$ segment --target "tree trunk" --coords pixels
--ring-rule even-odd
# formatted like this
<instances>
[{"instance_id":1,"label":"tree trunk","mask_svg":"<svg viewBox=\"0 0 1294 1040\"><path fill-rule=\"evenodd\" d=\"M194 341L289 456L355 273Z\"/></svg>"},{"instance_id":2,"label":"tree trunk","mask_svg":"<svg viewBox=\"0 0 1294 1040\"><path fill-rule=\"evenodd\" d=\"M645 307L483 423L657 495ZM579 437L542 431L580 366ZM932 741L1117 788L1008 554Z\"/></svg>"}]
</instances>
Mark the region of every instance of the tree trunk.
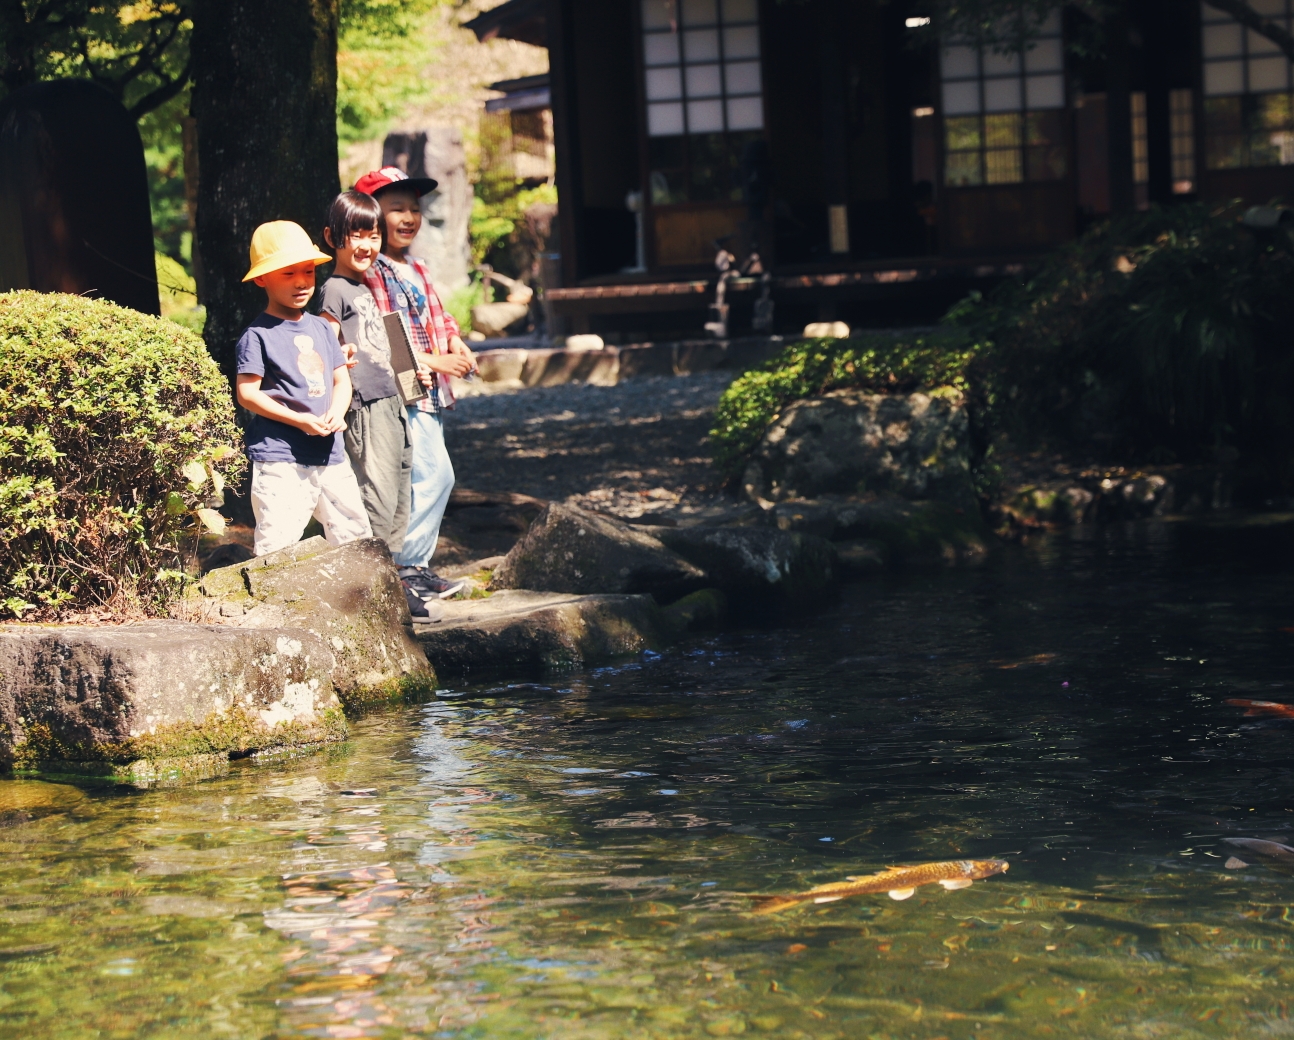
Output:
<instances>
[{"instance_id":1,"label":"tree trunk","mask_svg":"<svg viewBox=\"0 0 1294 1040\"><path fill-rule=\"evenodd\" d=\"M251 235L259 223L282 218L299 222L318 243L327 206L339 189L336 119L336 60L339 0L195 0L193 43L194 82L191 112L197 123L198 185L195 239L202 259L208 350L232 380L235 347L241 331L265 307L263 290L241 280L248 267Z\"/></svg>"}]
</instances>

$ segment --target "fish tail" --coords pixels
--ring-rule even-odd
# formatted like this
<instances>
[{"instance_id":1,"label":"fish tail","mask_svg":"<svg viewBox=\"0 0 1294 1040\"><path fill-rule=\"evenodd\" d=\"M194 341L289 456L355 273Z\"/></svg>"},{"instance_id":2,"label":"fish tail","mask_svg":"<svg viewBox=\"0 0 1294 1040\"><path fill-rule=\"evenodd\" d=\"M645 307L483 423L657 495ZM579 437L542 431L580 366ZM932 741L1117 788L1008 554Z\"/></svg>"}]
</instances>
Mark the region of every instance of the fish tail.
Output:
<instances>
[{"instance_id":1,"label":"fish tail","mask_svg":"<svg viewBox=\"0 0 1294 1040\"><path fill-rule=\"evenodd\" d=\"M761 915L775 913L804 902L806 898L795 896L786 896L776 895L774 896L750 896L753 902L751 910L754 914Z\"/></svg>"}]
</instances>

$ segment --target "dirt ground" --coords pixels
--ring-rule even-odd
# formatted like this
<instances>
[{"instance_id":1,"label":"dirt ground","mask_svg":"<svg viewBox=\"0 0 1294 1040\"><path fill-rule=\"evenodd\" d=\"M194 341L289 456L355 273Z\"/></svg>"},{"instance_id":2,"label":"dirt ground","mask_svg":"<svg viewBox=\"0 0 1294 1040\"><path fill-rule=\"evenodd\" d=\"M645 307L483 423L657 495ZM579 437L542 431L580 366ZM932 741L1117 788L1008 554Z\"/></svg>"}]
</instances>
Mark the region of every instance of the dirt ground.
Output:
<instances>
[{"instance_id":1,"label":"dirt ground","mask_svg":"<svg viewBox=\"0 0 1294 1040\"><path fill-rule=\"evenodd\" d=\"M556 499L631 519L664 519L723 507L727 502L711 464L708 436L717 399L735 375L727 371L676 377L653 377L628 381L612 387L567 385L461 399L445 419L446 439L456 471L457 492L447 515L433 567L448 567L508 550L539 507L519 500L519 495L546 501Z\"/></svg>"}]
</instances>

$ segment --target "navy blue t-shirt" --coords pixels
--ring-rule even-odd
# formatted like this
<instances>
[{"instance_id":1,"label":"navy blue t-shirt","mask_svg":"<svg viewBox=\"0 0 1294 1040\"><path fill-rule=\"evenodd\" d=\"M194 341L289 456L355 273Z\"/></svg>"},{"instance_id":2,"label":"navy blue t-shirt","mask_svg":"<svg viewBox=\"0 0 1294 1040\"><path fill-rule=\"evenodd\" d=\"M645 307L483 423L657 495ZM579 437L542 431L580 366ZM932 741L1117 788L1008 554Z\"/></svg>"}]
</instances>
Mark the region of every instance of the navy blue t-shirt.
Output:
<instances>
[{"instance_id":1,"label":"navy blue t-shirt","mask_svg":"<svg viewBox=\"0 0 1294 1040\"><path fill-rule=\"evenodd\" d=\"M263 313L246 329L237 346L237 373L261 375L261 390L289 409L322 417L331 406L334 370L346 363L332 326L316 315L306 314L298 321L289 321ZM345 456L341 433L318 437L282 422L253 414L245 436L248 456L256 462L288 461L301 465L333 465L341 462Z\"/></svg>"}]
</instances>

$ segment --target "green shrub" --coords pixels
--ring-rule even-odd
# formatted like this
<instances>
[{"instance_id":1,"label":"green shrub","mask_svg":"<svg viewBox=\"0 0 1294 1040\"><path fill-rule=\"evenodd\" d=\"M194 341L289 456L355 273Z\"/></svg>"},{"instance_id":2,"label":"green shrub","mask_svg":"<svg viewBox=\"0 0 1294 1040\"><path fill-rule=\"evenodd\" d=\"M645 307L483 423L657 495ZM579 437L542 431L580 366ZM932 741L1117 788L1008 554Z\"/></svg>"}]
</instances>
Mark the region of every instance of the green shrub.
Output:
<instances>
[{"instance_id":1,"label":"green shrub","mask_svg":"<svg viewBox=\"0 0 1294 1040\"><path fill-rule=\"evenodd\" d=\"M1211 210L1202 205L1184 205L1140 214L1100 226L1051 256L1030 280L1001 286L986 300L970 300L949 316L981 345L972 377L983 389L991 423L1023 446L1067 449L1153 462L1207 458L1219 448L1239 449L1278 482L1286 482L1294 439L1294 353L1292 340L1294 260L1288 238L1257 236L1239 224L1235 210Z\"/></svg>"},{"instance_id":2,"label":"green shrub","mask_svg":"<svg viewBox=\"0 0 1294 1040\"><path fill-rule=\"evenodd\" d=\"M922 387L950 386L968 390L967 369L976 352L965 333L953 327L922 335L898 336L881 333L846 340L818 339L792 343L776 357L736 379L721 396L711 434L715 465L729 478L739 475L745 458L788 402L851 386L879 391L907 392Z\"/></svg>"},{"instance_id":3,"label":"green shrub","mask_svg":"<svg viewBox=\"0 0 1294 1040\"><path fill-rule=\"evenodd\" d=\"M47 613L69 605L158 606L164 599L180 558L179 541L185 530L203 521L219 527L219 517L211 509L226 480L236 479L244 465L228 385L198 337L177 324L103 302L70 295L22 291L0 294L0 612L19 615L35 607Z\"/></svg>"}]
</instances>

